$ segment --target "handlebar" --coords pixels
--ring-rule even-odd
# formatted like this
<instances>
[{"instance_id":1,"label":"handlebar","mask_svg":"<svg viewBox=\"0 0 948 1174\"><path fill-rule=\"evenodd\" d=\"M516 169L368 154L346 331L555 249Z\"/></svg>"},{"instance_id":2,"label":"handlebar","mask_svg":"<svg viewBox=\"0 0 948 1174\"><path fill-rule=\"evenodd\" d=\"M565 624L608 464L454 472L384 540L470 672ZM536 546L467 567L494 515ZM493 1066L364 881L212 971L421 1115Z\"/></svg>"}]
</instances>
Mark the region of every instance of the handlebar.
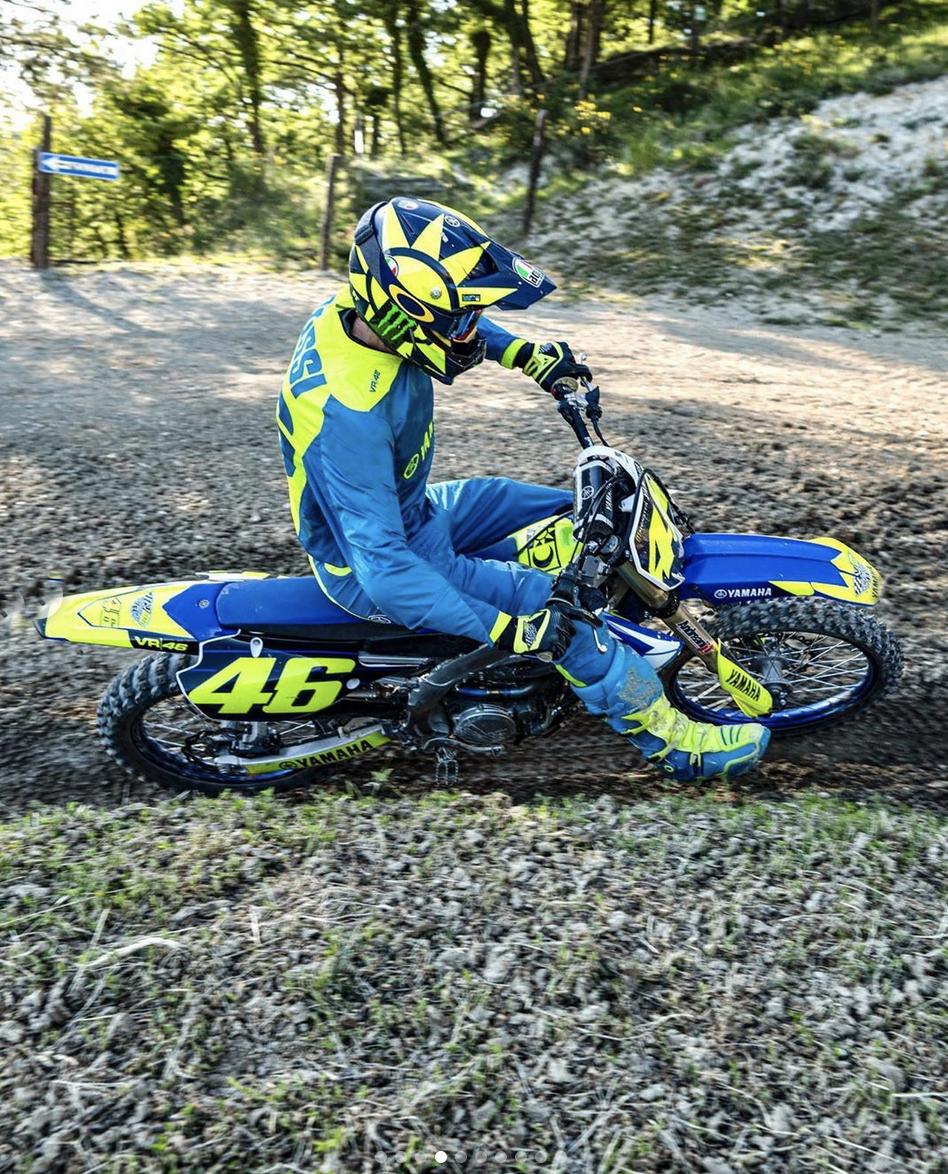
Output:
<instances>
[{"instance_id":1,"label":"handlebar","mask_svg":"<svg viewBox=\"0 0 948 1174\"><path fill-rule=\"evenodd\" d=\"M580 378L573 387L563 380L563 391L557 397L557 409L573 430L581 447L585 449L594 446L597 441L592 438L583 416L591 423L596 436L602 445L607 443L601 432L599 424L602 414L600 403L600 389L589 380ZM581 355L581 360L585 359L585 355Z\"/></svg>"}]
</instances>

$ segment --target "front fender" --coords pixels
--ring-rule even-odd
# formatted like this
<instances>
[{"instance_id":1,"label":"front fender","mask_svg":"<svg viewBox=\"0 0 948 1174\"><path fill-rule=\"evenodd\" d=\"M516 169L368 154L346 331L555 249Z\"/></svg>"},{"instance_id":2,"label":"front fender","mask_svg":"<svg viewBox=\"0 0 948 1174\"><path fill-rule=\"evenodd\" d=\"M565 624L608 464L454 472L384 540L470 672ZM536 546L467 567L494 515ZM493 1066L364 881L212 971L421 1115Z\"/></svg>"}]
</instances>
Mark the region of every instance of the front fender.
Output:
<instances>
[{"instance_id":1,"label":"front fender","mask_svg":"<svg viewBox=\"0 0 948 1174\"><path fill-rule=\"evenodd\" d=\"M858 605L871 606L880 600L882 576L865 558L838 540L827 537L805 540L753 535L696 533L685 538L684 551L686 580L681 589L682 598L698 598L713 606L762 598L818 595Z\"/></svg>"}]
</instances>

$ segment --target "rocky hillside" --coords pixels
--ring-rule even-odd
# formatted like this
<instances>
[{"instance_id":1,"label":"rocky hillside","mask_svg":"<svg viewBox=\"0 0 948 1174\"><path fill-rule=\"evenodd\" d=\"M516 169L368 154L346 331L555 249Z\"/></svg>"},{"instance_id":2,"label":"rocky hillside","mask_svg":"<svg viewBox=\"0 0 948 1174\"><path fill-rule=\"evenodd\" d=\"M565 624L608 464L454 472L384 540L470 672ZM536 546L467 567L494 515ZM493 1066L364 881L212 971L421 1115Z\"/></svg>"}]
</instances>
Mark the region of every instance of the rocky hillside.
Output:
<instances>
[{"instance_id":1,"label":"rocky hillside","mask_svg":"<svg viewBox=\"0 0 948 1174\"><path fill-rule=\"evenodd\" d=\"M768 319L794 325L815 321L831 324L891 326L904 319L939 319L948 314L948 246L943 229L948 216L948 76L905 86L884 95L855 94L825 100L808 116L745 126L726 140L721 153L704 158L700 167L659 168L638 177L602 176L569 195L547 200L529 243L530 255L592 284L615 285L633 292L668 292L691 300L714 301L731 296L750 302Z\"/></svg>"}]
</instances>

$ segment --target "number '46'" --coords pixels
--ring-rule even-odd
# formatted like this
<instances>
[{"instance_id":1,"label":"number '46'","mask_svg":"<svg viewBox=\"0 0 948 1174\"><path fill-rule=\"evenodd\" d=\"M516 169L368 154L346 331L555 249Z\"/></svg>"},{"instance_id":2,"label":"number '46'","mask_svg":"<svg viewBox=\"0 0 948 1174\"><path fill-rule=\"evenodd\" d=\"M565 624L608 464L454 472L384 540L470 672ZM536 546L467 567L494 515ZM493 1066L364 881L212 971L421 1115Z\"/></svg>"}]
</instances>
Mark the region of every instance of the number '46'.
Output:
<instances>
[{"instance_id":1,"label":"number '46'","mask_svg":"<svg viewBox=\"0 0 948 1174\"><path fill-rule=\"evenodd\" d=\"M257 707L265 714L295 714L319 711L333 704L341 691L343 683L341 679L326 679L328 674L347 675L355 666L355 661L347 658L319 657L295 657L285 662L277 680L271 684L269 679L277 663L274 657L241 657L231 662L216 673L188 690L188 698L201 709L213 709L221 715L246 715Z\"/></svg>"}]
</instances>

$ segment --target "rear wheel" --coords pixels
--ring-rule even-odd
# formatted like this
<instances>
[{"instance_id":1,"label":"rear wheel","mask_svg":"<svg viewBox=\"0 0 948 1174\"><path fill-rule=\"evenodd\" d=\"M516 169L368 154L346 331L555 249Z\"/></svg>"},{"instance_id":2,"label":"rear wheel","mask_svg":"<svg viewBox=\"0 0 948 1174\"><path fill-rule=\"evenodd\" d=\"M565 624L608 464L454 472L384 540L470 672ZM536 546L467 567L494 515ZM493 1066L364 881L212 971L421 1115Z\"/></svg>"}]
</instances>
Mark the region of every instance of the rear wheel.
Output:
<instances>
[{"instance_id":1,"label":"rear wheel","mask_svg":"<svg viewBox=\"0 0 948 1174\"><path fill-rule=\"evenodd\" d=\"M724 653L766 685L776 700L772 714L758 720L777 736L789 735L835 724L863 712L883 698L898 682L902 669L902 654L897 639L865 609L825 600L780 599L754 602L722 608L705 625L720 640ZM748 721L699 659L686 655L675 661L664 675L667 694L674 705L694 719L719 724Z\"/></svg>"},{"instance_id":2,"label":"rear wheel","mask_svg":"<svg viewBox=\"0 0 948 1174\"><path fill-rule=\"evenodd\" d=\"M253 773L245 766L221 761L229 757L271 757L292 746L337 732L334 724L322 730L315 721L265 723L209 720L192 707L182 695L175 674L193 662L182 655L155 655L133 665L112 681L98 707L98 729L108 751L131 775L181 791L196 791L213 796L225 791L255 793L266 789L291 790L328 777L326 766ZM352 728L352 738L358 737L359 729Z\"/></svg>"}]
</instances>

